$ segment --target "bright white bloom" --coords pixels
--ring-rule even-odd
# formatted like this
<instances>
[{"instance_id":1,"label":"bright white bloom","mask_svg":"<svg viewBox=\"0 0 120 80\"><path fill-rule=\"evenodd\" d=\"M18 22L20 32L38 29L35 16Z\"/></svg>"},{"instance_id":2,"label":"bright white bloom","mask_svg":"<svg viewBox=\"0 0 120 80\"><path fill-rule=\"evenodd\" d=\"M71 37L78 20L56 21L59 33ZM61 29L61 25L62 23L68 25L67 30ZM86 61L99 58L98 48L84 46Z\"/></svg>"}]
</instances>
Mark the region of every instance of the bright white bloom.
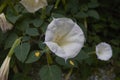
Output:
<instances>
[{"instance_id":1,"label":"bright white bloom","mask_svg":"<svg viewBox=\"0 0 120 80\"><path fill-rule=\"evenodd\" d=\"M9 65L11 57L7 56L2 65L1 64L0 73L0 80L8 80L9 67Z\"/></svg>"},{"instance_id":2,"label":"bright white bloom","mask_svg":"<svg viewBox=\"0 0 120 80\"><path fill-rule=\"evenodd\" d=\"M46 45L50 48L50 50L58 56L64 58L66 61L68 58L72 58L76 56L79 52L83 46L85 39L84 33L83 32L81 28L74 22L71 19L67 18L55 18L57 19L53 19L51 23L49 24L47 29L46 32L45 37L45 41Z\"/></svg>"},{"instance_id":3,"label":"bright white bloom","mask_svg":"<svg viewBox=\"0 0 120 80\"><path fill-rule=\"evenodd\" d=\"M1 13L0 16L0 27L3 32L6 32L7 30L11 30L13 26L12 24L7 21L5 16L4 13Z\"/></svg>"},{"instance_id":4,"label":"bright white bloom","mask_svg":"<svg viewBox=\"0 0 120 80\"><path fill-rule=\"evenodd\" d=\"M33 13L41 8L45 7L46 5L47 7L47 1L45 0L21 0L20 2L28 11L29 12Z\"/></svg>"},{"instance_id":5,"label":"bright white bloom","mask_svg":"<svg viewBox=\"0 0 120 80\"><path fill-rule=\"evenodd\" d=\"M106 61L110 59L112 56L112 49L110 45L104 42L99 43L96 47L96 54L98 59Z\"/></svg>"}]
</instances>

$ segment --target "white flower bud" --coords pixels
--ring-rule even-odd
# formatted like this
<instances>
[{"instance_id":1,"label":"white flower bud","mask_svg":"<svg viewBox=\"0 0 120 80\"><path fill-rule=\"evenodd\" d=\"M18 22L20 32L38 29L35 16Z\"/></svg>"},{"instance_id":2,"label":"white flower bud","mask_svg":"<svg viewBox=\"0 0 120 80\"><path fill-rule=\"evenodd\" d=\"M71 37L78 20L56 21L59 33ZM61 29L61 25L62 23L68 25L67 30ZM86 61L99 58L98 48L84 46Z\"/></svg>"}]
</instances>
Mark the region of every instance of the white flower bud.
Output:
<instances>
[{"instance_id":1,"label":"white flower bud","mask_svg":"<svg viewBox=\"0 0 120 80\"><path fill-rule=\"evenodd\" d=\"M0 16L0 27L3 32L7 32L5 31L10 30L13 28L13 25L7 21L5 16L4 13L1 13Z\"/></svg>"},{"instance_id":2,"label":"white flower bud","mask_svg":"<svg viewBox=\"0 0 120 80\"><path fill-rule=\"evenodd\" d=\"M0 80L8 80L9 67L9 65L11 57L7 56L2 65L1 64L0 73Z\"/></svg>"}]
</instances>

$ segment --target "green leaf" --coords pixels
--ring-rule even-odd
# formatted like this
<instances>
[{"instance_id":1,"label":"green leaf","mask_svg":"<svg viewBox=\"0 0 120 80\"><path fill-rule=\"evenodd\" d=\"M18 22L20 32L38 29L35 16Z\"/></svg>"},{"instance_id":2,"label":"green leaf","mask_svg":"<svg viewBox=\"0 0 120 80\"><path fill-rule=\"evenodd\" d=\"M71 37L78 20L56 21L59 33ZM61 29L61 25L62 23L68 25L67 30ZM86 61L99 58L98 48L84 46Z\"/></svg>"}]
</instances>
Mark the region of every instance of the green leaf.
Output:
<instances>
[{"instance_id":1,"label":"green leaf","mask_svg":"<svg viewBox=\"0 0 120 80\"><path fill-rule=\"evenodd\" d=\"M22 18L24 19L20 19L20 20L15 27L19 30L21 31L25 31L28 27L29 29L30 19L28 18Z\"/></svg>"},{"instance_id":2,"label":"green leaf","mask_svg":"<svg viewBox=\"0 0 120 80\"><path fill-rule=\"evenodd\" d=\"M17 73L16 75L15 73L13 80L33 80L31 78L23 74Z\"/></svg>"},{"instance_id":3,"label":"green leaf","mask_svg":"<svg viewBox=\"0 0 120 80\"><path fill-rule=\"evenodd\" d=\"M52 13L52 17L57 18L66 17L64 15L56 13Z\"/></svg>"},{"instance_id":4,"label":"green leaf","mask_svg":"<svg viewBox=\"0 0 120 80\"><path fill-rule=\"evenodd\" d=\"M93 2L89 2L88 5L89 8L95 8L99 6L99 3L97 2L91 1Z\"/></svg>"},{"instance_id":5,"label":"green leaf","mask_svg":"<svg viewBox=\"0 0 120 80\"><path fill-rule=\"evenodd\" d=\"M30 48L30 44L28 43L24 43L20 45L15 48L15 55L19 61L20 60L22 62L24 62L26 59L28 55Z\"/></svg>"},{"instance_id":6,"label":"green leaf","mask_svg":"<svg viewBox=\"0 0 120 80\"><path fill-rule=\"evenodd\" d=\"M4 34L0 29L0 45L3 44L5 44L5 41L8 36L8 34ZM2 47L1 45L0 47Z\"/></svg>"},{"instance_id":7,"label":"green leaf","mask_svg":"<svg viewBox=\"0 0 120 80\"><path fill-rule=\"evenodd\" d=\"M87 11L88 10L88 6L85 4L84 4L80 6L80 11Z\"/></svg>"},{"instance_id":8,"label":"green leaf","mask_svg":"<svg viewBox=\"0 0 120 80\"><path fill-rule=\"evenodd\" d=\"M40 41L39 41L38 45L40 49L45 49L46 46L44 42Z\"/></svg>"},{"instance_id":9,"label":"green leaf","mask_svg":"<svg viewBox=\"0 0 120 80\"><path fill-rule=\"evenodd\" d=\"M44 25L43 23L41 29L43 33L45 33L48 25L50 23L44 22Z\"/></svg>"},{"instance_id":10,"label":"green leaf","mask_svg":"<svg viewBox=\"0 0 120 80\"><path fill-rule=\"evenodd\" d=\"M31 39L30 36L24 36L22 40L24 42L25 41L29 41Z\"/></svg>"},{"instance_id":11,"label":"green leaf","mask_svg":"<svg viewBox=\"0 0 120 80\"><path fill-rule=\"evenodd\" d=\"M80 11L82 12L78 12L75 16L77 18L86 18L88 15L84 12Z\"/></svg>"},{"instance_id":12,"label":"green leaf","mask_svg":"<svg viewBox=\"0 0 120 80\"><path fill-rule=\"evenodd\" d=\"M18 12L16 13L22 13L20 14L24 13L22 14L26 13L27 13L27 12L24 7L25 6L21 6L21 2L20 4L18 0L18 3L14 6L16 11Z\"/></svg>"},{"instance_id":13,"label":"green leaf","mask_svg":"<svg viewBox=\"0 0 120 80\"><path fill-rule=\"evenodd\" d=\"M97 11L93 10L89 10L87 13L89 17L92 17L96 19L99 19L99 15Z\"/></svg>"},{"instance_id":14,"label":"green leaf","mask_svg":"<svg viewBox=\"0 0 120 80\"><path fill-rule=\"evenodd\" d=\"M16 23L16 22L21 16L22 15L15 14L12 10L12 9L8 7L6 17L10 22L15 23Z\"/></svg>"},{"instance_id":15,"label":"green leaf","mask_svg":"<svg viewBox=\"0 0 120 80\"><path fill-rule=\"evenodd\" d=\"M1 5L0 3L0 14L2 12L7 5L7 1L5 0L4 1Z\"/></svg>"},{"instance_id":16,"label":"green leaf","mask_svg":"<svg viewBox=\"0 0 120 80\"><path fill-rule=\"evenodd\" d=\"M66 60L62 59L64 58L56 57L55 61L59 64L63 66L71 66L69 65L68 64L68 63L64 61Z\"/></svg>"},{"instance_id":17,"label":"green leaf","mask_svg":"<svg viewBox=\"0 0 120 80\"><path fill-rule=\"evenodd\" d=\"M32 22L35 27L39 27L43 24L43 20L39 19L41 18L37 18L32 21Z\"/></svg>"},{"instance_id":18,"label":"green leaf","mask_svg":"<svg viewBox=\"0 0 120 80\"><path fill-rule=\"evenodd\" d=\"M81 27L84 33L85 37L86 39L87 37L88 36L86 27L81 23L78 23L80 27L80 29Z\"/></svg>"},{"instance_id":19,"label":"green leaf","mask_svg":"<svg viewBox=\"0 0 120 80\"><path fill-rule=\"evenodd\" d=\"M39 72L41 79L42 80L62 80L62 74L61 70L58 66L54 65L50 66L46 65L47 66L43 66L40 70L40 74Z\"/></svg>"},{"instance_id":20,"label":"green leaf","mask_svg":"<svg viewBox=\"0 0 120 80\"><path fill-rule=\"evenodd\" d=\"M69 0L66 5L66 10L71 12L71 14L76 14L74 13L78 12L79 7L80 5L79 4L79 0ZM70 14L70 13L69 12L69 14Z\"/></svg>"},{"instance_id":21,"label":"green leaf","mask_svg":"<svg viewBox=\"0 0 120 80\"><path fill-rule=\"evenodd\" d=\"M27 28L26 33L27 34L31 36L38 36L39 34L38 30L35 28Z\"/></svg>"},{"instance_id":22,"label":"green leaf","mask_svg":"<svg viewBox=\"0 0 120 80\"><path fill-rule=\"evenodd\" d=\"M84 60L90 56L85 52L82 50L81 50L79 54L74 58L78 61Z\"/></svg>"},{"instance_id":23,"label":"green leaf","mask_svg":"<svg viewBox=\"0 0 120 80\"><path fill-rule=\"evenodd\" d=\"M46 14L49 15L50 15L52 10L54 6L55 5L48 5L46 8Z\"/></svg>"},{"instance_id":24,"label":"green leaf","mask_svg":"<svg viewBox=\"0 0 120 80\"><path fill-rule=\"evenodd\" d=\"M66 69L73 67L77 67L78 66L76 61L71 59L69 59L66 61L62 58L58 57L56 57L55 60L58 64L63 66L65 70ZM69 60L70 61L71 60L73 63L74 61L74 66L70 64Z\"/></svg>"},{"instance_id":25,"label":"green leaf","mask_svg":"<svg viewBox=\"0 0 120 80\"><path fill-rule=\"evenodd\" d=\"M25 63L32 63L38 60L39 60L42 55L40 51L34 50L36 51L32 51L29 55ZM35 53L38 52L41 54L39 56L35 56Z\"/></svg>"},{"instance_id":26,"label":"green leaf","mask_svg":"<svg viewBox=\"0 0 120 80\"><path fill-rule=\"evenodd\" d=\"M5 43L5 44L4 48L7 49L11 47L14 42L18 37L17 34L13 33L9 35Z\"/></svg>"},{"instance_id":27,"label":"green leaf","mask_svg":"<svg viewBox=\"0 0 120 80\"><path fill-rule=\"evenodd\" d=\"M81 73L81 80L87 80L87 78L91 75L92 71L91 73L91 67L87 66L89 65L83 64L81 66L81 71L78 73Z\"/></svg>"}]
</instances>

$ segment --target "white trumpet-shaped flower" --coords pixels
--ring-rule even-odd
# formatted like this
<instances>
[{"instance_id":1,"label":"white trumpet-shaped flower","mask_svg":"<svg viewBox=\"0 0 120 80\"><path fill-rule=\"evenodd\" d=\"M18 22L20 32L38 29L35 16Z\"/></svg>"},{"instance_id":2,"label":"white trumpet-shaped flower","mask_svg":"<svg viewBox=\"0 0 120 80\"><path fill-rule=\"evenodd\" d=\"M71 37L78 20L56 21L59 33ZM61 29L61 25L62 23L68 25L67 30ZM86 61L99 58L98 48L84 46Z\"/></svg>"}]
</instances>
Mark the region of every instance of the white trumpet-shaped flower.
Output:
<instances>
[{"instance_id":1,"label":"white trumpet-shaped flower","mask_svg":"<svg viewBox=\"0 0 120 80\"><path fill-rule=\"evenodd\" d=\"M3 32L6 32L7 30L11 30L13 26L12 24L7 21L5 16L4 13L1 13L0 16L0 27Z\"/></svg>"},{"instance_id":2,"label":"white trumpet-shaped flower","mask_svg":"<svg viewBox=\"0 0 120 80\"><path fill-rule=\"evenodd\" d=\"M14 49L19 45L21 41L21 37L19 37L19 38L15 40L9 52L8 53L8 54L0 68L0 80L8 80L9 67L11 58L14 52Z\"/></svg>"},{"instance_id":3,"label":"white trumpet-shaped flower","mask_svg":"<svg viewBox=\"0 0 120 80\"><path fill-rule=\"evenodd\" d=\"M20 2L28 11L29 12L33 13L40 9L41 8L45 7L46 5L47 7L47 1L45 0L21 0Z\"/></svg>"},{"instance_id":4,"label":"white trumpet-shaped flower","mask_svg":"<svg viewBox=\"0 0 120 80\"><path fill-rule=\"evenodd\" d=\"M84 34L81 28L74 22L71 19L67 18L55 18L57 19L53 19L51 23L48 26L47 31L46 29L45 39L45 43L53 53L54 53L58 56L64 58L66 61L68 58L72 58L76 56L79 52L83 46L85 39Z\"/></svg>"},{"instance_id":5,"label":"white trumpet-shaped flower","mask_svg":"<svg viewBox=\"0 0 120 80\"><path fill-rule=\"evenodd\" d=\"M110 59L112 56L112 49L110 45L104 42L99 43L96 47L96 54L98 59L106 61Z\"/></svg>"},{"instance_id":6,"label":"white trumpet-shaped flower","mask_svg":"<svg viewBox=\"0 0 120 80\"><path fill-rule=\"evenodd\" d=\"M9 67L9 65L11 57L7 56L2 65L1 64L0 73L0 80L8 80Z\"/></svg>"}]
</instances>

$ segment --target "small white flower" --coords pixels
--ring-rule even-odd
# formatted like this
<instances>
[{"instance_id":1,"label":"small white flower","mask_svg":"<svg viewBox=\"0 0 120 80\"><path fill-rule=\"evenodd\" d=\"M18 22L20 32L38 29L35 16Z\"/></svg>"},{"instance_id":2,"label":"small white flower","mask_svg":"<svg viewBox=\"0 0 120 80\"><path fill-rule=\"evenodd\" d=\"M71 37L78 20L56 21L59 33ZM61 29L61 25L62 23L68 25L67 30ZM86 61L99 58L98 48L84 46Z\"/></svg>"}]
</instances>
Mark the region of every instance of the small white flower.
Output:
<instances>
[{"instance_id":1,"label":"small white flower","mask_svg":"<svg viewBox=\"0 0 120 80\"><path fill-rule=\"evenodd\" d=\"M7 30L11 30L13 26L12 24L7 21L5 16L4 13L1 13L0 16L0 27L3 32L6 32Z\"/></svg>"},{"instance_id":2,"label":"small white flower","mask_svg":"<svg viewBox=\"0 0 120 80\"><path fill-rule=\"evenodd\" d=\"M28 11L29 12L33 13L40 9L41 8L45 7L46 5L47 7L47 1L45 0L21 0L20 2Z\"/></svg>"},{"instance_id":3,"label":"small white flower","mask_svg":"<svg viewBox=\"0 0 120 80\"><path fill-rule=\"evenodd\" d=\"M53 19L51 23L49 24L47 29L46 31L45 38L45 42L47 46L48 46L50 50L58 56L64 58L66 61L68 58L72 58L76 56L79 52L83 46L85 39L84 34L81 28L74 22L71 19L67 18L55 18L57 19Z\"/></svg>"},{"instance_id":4,"label":"small white flower","mask_svg":"<svg viewBox=\"0 0 120 80\"><path fill-rule=\"evenodd\" d=\"M96 47L96 54L98 59L106 61L110 59L112 56L112 49L110 45L104 42L99 43Z\"/></svg>"},{"instance_id":5,"label":"small white flower","mask_svg":"<svg viewBox=\"0 0 120 80\"><path fill-rule=\"evenodd\" d=\"M1 64L0 73L0 80L8 80L9 67L9 65L11 57L7 56L2 65Z\"/></svg>"}]
</instances>

